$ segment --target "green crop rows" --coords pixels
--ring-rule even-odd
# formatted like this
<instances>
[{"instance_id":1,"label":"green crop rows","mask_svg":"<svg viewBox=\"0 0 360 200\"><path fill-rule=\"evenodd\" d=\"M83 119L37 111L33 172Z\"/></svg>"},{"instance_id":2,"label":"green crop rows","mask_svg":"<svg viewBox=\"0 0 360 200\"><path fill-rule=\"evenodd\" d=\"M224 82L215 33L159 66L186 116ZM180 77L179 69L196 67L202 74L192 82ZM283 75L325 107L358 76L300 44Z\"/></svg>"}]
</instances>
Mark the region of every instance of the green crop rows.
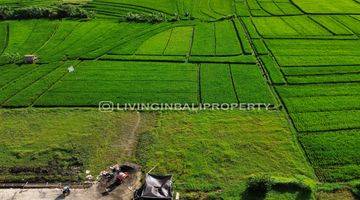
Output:
<instances>
[{"instance_id":1,"label":"green crop rows","mask_svg":"<svg viewBox=\"0 0 360 200\"><path fill-rule=\"evenodd\" d=\"M300 141L320 180L329 182L348 181L360 178L359 169L359 164L351 153L358 151L355 144L360 128L360 117L359 108L360 96L359 92L360 86L360 73L359 24L358 15L360 11L359 4L352 1L344 1L340 4L323 1L300 1L294 1L294 6L300 9L300 13L285 14L276 9L271 1L252 1L251 15L258 17L242 18L262 62L277 93L298 133ZM265 49L261 42L265 43Z\"/></svg>"}]
</instances>

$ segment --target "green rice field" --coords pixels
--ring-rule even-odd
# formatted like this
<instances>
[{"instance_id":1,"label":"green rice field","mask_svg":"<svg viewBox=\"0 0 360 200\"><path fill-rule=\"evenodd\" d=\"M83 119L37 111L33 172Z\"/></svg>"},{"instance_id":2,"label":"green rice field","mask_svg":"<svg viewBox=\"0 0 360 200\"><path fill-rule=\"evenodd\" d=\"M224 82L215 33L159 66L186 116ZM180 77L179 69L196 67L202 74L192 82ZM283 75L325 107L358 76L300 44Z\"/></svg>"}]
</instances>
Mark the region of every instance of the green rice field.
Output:
<instances>
[{"instance_id":1,"label":"green rice field","mask_svg":"<svg viewBox=\"0 0 360 200\"><path fill-rule=\"evenodd\" d=\"M188 193L188 199L252 199L246 184L249 177L267 174L281 179L305 177L301 183L312 182L311 195L305 196L287 187L269 191L259 199L315 199L315 193L325 196L338 192L353 192L360 179L360 0L352 0L131 0L49 0L45 1L11 0L0 0L1 9L15 9L46 7L55 7L61 4L75 6L94 14L88 19L32 17L25 20L4 20L0 16L0 117L0 146L4 146L4 153L0 153L0 160L7 159L11 161L0 165L0 182L13 181L18 182L22 179L57 181L57 177L49 173L40 178L31 173L25 174L23 178L10 172L18 164L22 166L29 160L33 169L43 166L49 168L49 157L59 152L67 157L74 152L70 146L63 150L47 146L49 153L42 157L39 147L48 140L44 132L52 126L36 131L13 124L11 120L19 120L21 113L26 113L26 121L35 120L41 126L65 120L64 112L75 113L73 118L77 120L86 110L90 109L77 133L71 134L80 141L81 137L95 138L100 136L83 133L90 129L87 123L99 119L92 114L102 101L110 101L121 107L131 103L142 103L194 105L199 108L204 104L260 104L269 105L270 111L263 107L258 111L233 111L177 112L173 111L140 113L151 120L150 128L137 135L137 146L133 148L134 154L130 159L149 169L160 163L156 173L173 173L176 179L176 189ZM81 160L81 169L88 167L96 172L110 161L100 162L98 158L90 159L91 150L78 146L88 153L75 157ZM29 143L22 148L22 143L11 145L6 138L13 133L17 136L20 131L31 133L24 138ZM122 112L103 118L110 120L131 118L132 112ZM37 62L29 64L24 62L24 55L34 55L38 58ZM82 180L75 176L83 172L78 171L60 180ZM56 119L46 122L44 118L35 119L39 115L48 115ZM106 126L110 139L117 132ZM66 141L62 136L53 140L55 144ZM151 23L140 19L156 19L157 23ZM39 156L38 164L33 160L28 156ZM76 165L65 159L70 168ZM32 143L34 137L45 138ZM98 145L94 140L91 145Z\"/></svg>"}]
</instances>

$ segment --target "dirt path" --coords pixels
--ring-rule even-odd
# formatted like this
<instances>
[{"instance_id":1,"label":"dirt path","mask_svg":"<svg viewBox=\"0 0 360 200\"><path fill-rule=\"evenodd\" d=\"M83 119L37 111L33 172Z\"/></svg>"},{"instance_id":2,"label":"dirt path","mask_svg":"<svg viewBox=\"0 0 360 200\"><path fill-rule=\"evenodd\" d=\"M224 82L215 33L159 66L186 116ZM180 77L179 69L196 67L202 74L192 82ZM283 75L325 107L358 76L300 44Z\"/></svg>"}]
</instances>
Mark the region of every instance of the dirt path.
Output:
<instances>
[{"instance_id":1,"label":"dirt path","mask_svg":"<svg viewBox=\"0 0 360 200\"><path fill-rule=\"evenodd\" d=\"M124 154L128 157L130 158L131 157L134 155L134 150L135 150L138 139L138 130L140 126L141 120L141 116L140 112L136 112L137 117L136 122L127 139L127 144L125 148L124 149Z\"/></svg>"},{"instance_id":2,"label":"dirt path","mask_svg":"<svg viewBox=\"0 0 360 200\"><path fill-rule=\"evenodd\" d=\"M137 143L139 131L142 122L141 117L142 119L140 112L136 112L135 115L134 119L130 119L132 120L128 122L127 123L126 127L122 127L122 129L124 129L120 131L125 133L118 141L113 143L112 147L117 149L121 149L123 160L128 160L133 158Z\"/></svg>"}]
</instances>

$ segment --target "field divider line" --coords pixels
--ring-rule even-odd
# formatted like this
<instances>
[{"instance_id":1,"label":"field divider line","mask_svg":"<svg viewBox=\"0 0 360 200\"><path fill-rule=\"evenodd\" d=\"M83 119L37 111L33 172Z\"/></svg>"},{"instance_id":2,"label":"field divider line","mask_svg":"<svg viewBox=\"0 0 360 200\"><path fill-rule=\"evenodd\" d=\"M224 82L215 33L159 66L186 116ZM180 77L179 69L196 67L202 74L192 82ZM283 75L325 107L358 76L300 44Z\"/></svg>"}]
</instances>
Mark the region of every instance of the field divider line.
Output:
<instances>
[{"instance_id":1,"label":"field divider line","mask_svg":"<svg viewBox=\"0 0 360 200\"><path fill-rule=\"evenodd\" d=\"M334 41L338 40L339 41L347 41L351 40L358 41L359 39L358 35L354 34L350 35L334 35L336 36L328 35L306 35L292 36L281 35L275 36L267 35L263 35L262 38L272 40L313 40L319 40Z\"/></svg>"},{"instance_id":2,"label":"field divider line","mask_svg":"<svg viewBox=\"0 0 360 200\"><path fill-rule=\"evenodd\" d=\"M192 35L190 41L190 45L188 54L186 55L186 59L185 61L186 63L189 62L190 57L191 57L194 40L195 34L195 28L197 27L193 26L192 29Z\"/></svg>"},{"instance_id":3,"label":"field divider line","mask_svg":"<svg viewBox=\"0 0 360 200\"><path fill-rule=\"evenodd\" d=\"M356 131L360 131L360 127L356 128L343 129L335 130L326 130L310 131L305 131L299 132L300 137L307 136L314 136L324 134L332 133L336 133L342 131L347 132Z\"/></svg>"},{"instance_id":4,"label":"field divider line","mask_svg":"<svg viewBox=\"0 0 360 200\"><path fill-rule=\"evenodd\" d=\"M203 102L202 93L202 87L201 80L202 82L201 69L201 65L203 64L199 63L197 64L198 68L198 96L199 100L198 98L200 104L204 103Z\"/></svg>"},{"instance_id":5,"label":"field divider line","mask_svg":"<svg viewBox=\"0 0 360 200\"><path fill-rule=\"evenodd\" d=\"M359 127L345 128L330 129L326 130L322 130L306 131L299 131L299 134L301 135L305 135L308 134L306 135L314 134L312 135L322 134L326 134L327 132L331 132L348 131L357 131L359 130L360 132L360 125Z\"/></svg>"},{"instance_id":6,"label":"field divider line","mask_svg":"<svg viewBox=\"0 0 360 200\"><path fill-rule=\"evenodd\" d=\"M244 44L241 39L238 28L237 27L235 23L234 19L231 19L231 20L233 27L235 30L237 37L238 40L240 44L242 52L242 54L246 54L246 52L244 48Z\"/></svg>"},{"instance_id":7,"label":"field divider line","mask_svg":"<svg viewBox=\"0 0 360 200\"><path fill-rule=\"evenodd\" d=\"M338 67L360 67L360 64L335 64L333 65L311 65L297 66L293 65L283 66L280 68L303 68L307 67L305 68L321 67L335 67L333 68ZM299 57L304 57L300 55Z\"/></svg>"},{"instance_id":8,"label":"field divider line","mask_svg":"<svg viewBox=\"0 0 360 200\"><path fill-rule=\"evenodd\" d=\"M288 27L295 31L300 37L305 37L307 36L297 30L288 22L282 17L279 17L281 21L283 21L287 26L288 24Z\"/></svg>"},{"instance_id":9,"label":"field divider line","mask_svg":"<svg viewBox=\"0 0 360 200\"><path fill-rule=\"evenodd\" d=\"M221 16L225 16L227 15L218 11L213 7L211 3L212 1L213 0L208 0L208 5L210 9L209 11L213 11L214 13L219 15Z\"/></svg>"},{"instance_id":10,"label":"field divider line","mask_svg":"<svg viewBox=\"0 0 360 200\"><path fill-rule=\"evenodd\" d=\"M351 74L349 75L356 74L360 74L360 69L359 67L359 71L347 72L343 72L327 73L311 74L285 74L285 76L294 77L299 77L310 76L308 77L315 76L322 76L337 75L346 75Z\"/></svg>"},{"instance_id":11,"label":"field divider line","mask_svg":"<svg viewBox=\"0 0 360 200\"><path fill-rule=\"evenodd\" d=\"M81 22L77 22L77 24L73 27L72 28L66 35L65 34L62 40L56 43L56 46L58 46L62 44L64 42L65 42L68 37L70 37L75 30L83 24ZM56 53L59 53L57 50ZM50 53L48 52L47 52L45 53ZM52 52L51 54L53 54Z\"/></svg>"},{"instance_id":12,"label":"field divider line","mask_svg":"<svg viewBox=\"0 0 360 200\"><path fill-rule=\"evenodd\" d=\"M42 75L35 80L30 83L30 84L19 90L12 95L1 102L0 101L0 106L1 106L8 101L13 97L15 96L24 90L28 88L43 78L50 74L57 69L62 66L62 64L58 64L60 65L56 67L43 75ZM39 66L38 66L36 67L34 68L37 69L38 69Z\"/></svg>"},{"instance_id":13,"label":"field divider line","mask_svg":"<svg viewBox=\"0 0 360 200\"><path fill-rule=\"evenodd\" d=\"M37 70L37 69L36 65L34 68L30 70L25 72L19 76L14 78L14 79L11 80L7 82L4 86L0 87L0 91L1 91L6 88L7 88L9 84L13 84L12 83L17 81L18 80L22 78L28 74L32 73L33 71Z\"/></svg>"},{"instance_id":14,"label":"field divider line","mask_svg":"<svg viewBox=\"0 0 360 200\"><path fill-rule=\"evenodd\" d=\"M360 111L360 106L356 107L357 106L353 106L350 108L338 108L322 110L312 110L298 111L294 111L290 113L295 114L313 113L322 113L331 112L335 112L346 111L344 112L353 111ZM304 99L302 98L295 98L289 97L285 99ZM359 97L360 99L360 95L353 95L350 97ZM334 98L339 97L348 97L346 96L339 96L341 95L337 96ZM321 96L319 97L315 97L318 98L322 98ZM312 97L307 97L310 98Z\"/></svg>"},{"instance_id":15,"label":"field divider line","mask_svg":"<svg viewBox=\"0 0 360 200\"><path fill-rule=\"evenodd\" d=\"M312 18L314 17L307 15L307 18L314 22L316 24L323 28L329 32L334 36L338 35L337 34L329 29L327 27L316 20Z\"/></svg>"},{"instance_id":16,"label":"field divider line","mask_svg":"<svg viewBox=\"0 0 360 200\"><path fill-rule=\"evenodd\" d=\"M282 15L287 15L285 11L279 7L278 3L273 0L272 0L273 4L275 4L278 9L282 12Z\"/></svg>"},{"instance_id":17,"label":"field divider line","mask_svg":"<svg viewBox=\"0 0 360 200\"><path fill-rule=\"evenodd\" d=\"M231 79L233 90L237 100L237 103L240 104L240 98L236 89L235 82L233 77L232 68L231 64L228 64L228 68L230 77Z\"/></svg>"},{"instance_id":18,"label":"field divider line","mask_svg":"<svg viewBox=\"0 0 360 200\"><path fill-rule=\"evenodd\" d=\"M111 38L110 34L108 33L116 32L118 33L122 31L117 30L117 29L116 25L113 25L107 30L96 35L96 37L92 39L92 40L88 42L86 48L86 52L84 53L79 53L83 51L84 51L84 46L78 47L72 50L71 54L76 54L74 55L69 55L72 56L77 56L77 58L81 56L80 54L85 55L95 50L97 50L97 48L93 48L94 43L95 45L103 42L110 38ZM66 48L65 50L67 50Z\"/></svg>"},{"instance_id":19,"label":"field divider line","mask_svg":"<svg viewBox=\"0 0 360 200\"><path fill-rule=\"evenodd\" d=\"M144 35L146 35L155 32L155 35L157 32L155 31L164 31L168 30L173 27L169 26L171 25L165 25L167 26L162 26L154 28L153 29L149 27L150 28L147 28L143 31L142 31L137 34L132 35L133 32L127 35L131 37L124 36L119 43L118 43L109 49L108 50L108 51L101 55L94 59L96 60L102 57L102 56L107 54L107 52L111 51L119 46L123 44L125 44L138 38L140 38ZM150 35L149 37L151 37Z\"/></svg>"},{"instance_id":20,"label":"field divider line","mask_svg":"<svg viewBox=\"0 0 360 200\"><path fill-rule=\"evenodd\" d=\"M83 37L77 40L71 41L70 39L70 43L66 42L66 43L61 42L60 45L63 44L65 44L55 51L50 54L55 55L59 55L68 56L64 53L70 48L71 49L74 44L85 41L86 43L86 39L90 38L89 34L87 35L84 36L86 37ZM99 25L99 22L97 22L88 27L84 27L85 30L89 32L90 31L96 29L96 26ZM74 30L75 31L71 31L71 32L65 39L64 37L64 41L69 38L73 37L76 32L73 32L76 31L74 27ZM78 31L82 26L80 26L85 24L86 23L82 24L81 21L79 27Z\"/></svg>"},{"instance_id":21,"label":"field divider line","mask_svg":"<svg viewBox=\"0 0 360 200\"><path fill-rule=\"evenodd\" d=\"M165 55L165 52L168 47L169 44L174 30L174 26L173 28L171 28L169 37L168 38L168 39L164 48L161 55L163 55L161 56ZM140 55L138 54L134 53L136 54L134 55ZM140 49L140 46L139 47Z\"/></svg>"},{"instance_id":22,"label":"field divider line","mask_svg":"<svg viewBox=\"0 0 360 200\"><path fill-rule=\"evenodd\" d=\"M46 93L51 90L54 86L55 85L62 79L67 75L70 73L66 72L60 77L60 78L53 83L43 92L32 102L30 106L34 106L35 103ZM81 62L82 64L82 61L76 61L78 62L74 65L73 66L73 67L77 67ZM68 62L65 62L56 69L54 71L66 64Z\"/></svg>"},{"instance_id":23,"label":"field divider line","mask_svg":"<svg viewBox=\"0 0 360 200\"><path fill-rule=\"evenodd\" d=\"M5 38L3 42L4 42L4 46L0 53L1 56L5 51L7 48L9 44L10 34L10 27L9 23L7 23L5 28L6 32L6 34Z\"/></svg>"},{"instance_id":24,"label":"field divider line","mask_svg":"<svg viewBox=\"0 0 360 200\"><path fill-rule=\"evenodd\" d=\"M359 35L355 33L354 33L351 28L344 23L340 20L333 16L330 17L335 20L337 22L344 26L346 29L350 30L350 32L351 32L355 35ZM345 15L348 16L350 15Z\"/></svg>"},{"instance_id":25,"label":"field divider line","mask_svg":"<svg viewBox=\"0 0 360 200\"><path fill-rule=\"evenodd\" d=\"M216 57L217 53L217 44L216 29L216 24L214 21L213 26L214 40L214 45L215 43L214 49L214 53L216 54L214 54Z\"/></svg>"},{"instance_id":26,"label":"field divider line","mask_svg":"<svg viewBox=\"0 0 360 200\"><path fill-rule=\"evenodd\" d=\"M50 37L43 43L41 47L34 52L34 54L35 54L47 45L50 41L56 34L58 31L61 24L61 22L58 22L58 23L55 28Z\"/></svg>"},{"instance_id":27,"label":"field divider line","mask_svg":"<svg viewBox=\"0 0 360 200\"><path fill-rule=\"evenodd\" d=\"M272 86L273 83L272 82L269 74L266 67L265 66L261 59L259 54L256 49L256 47L246 27L246 26L241 18L238 18L242 26L246 36L249 42L252 49L252 51L257 61L257 63L256 63L260 68L262 72L263 78L264 76L266 80L270 89L275 96L276 96L276 94L275 90ZM256 32L261 36L259 33L258 29L257 28L254 24L252 18L250 17L251 24L255 29ZM267 50L272 54L272 53L266 44L262 37L260 37L260 39L264 44ZM276 99L279 104L281 105L281 101L278 100L280 99ZM275 58L275 62L280 66L278 63L276 59ZM282 72L280 67L279 68L283 75L284 76L283 72Z\"/></svg>"},{"instance_id":28,"label":"field divider line","mask_svg":"<svg viewBox=\"0 0 360 200\"><path fill-rule=\"evenodd\" d=\"M277 17L281 16L283 15L279 15L271 13L267 10L256 0L256 2L262 10L266 13L270 15L270 17L274 17L272 16Z\"/></svg>"},{"instance_id":29,"label":"field divider line","mask_svg":"<svg viewBox=\"0 0 360 200\"><path fill-rule=\"evenodd\" d=\"M349 32L353 34L351 35L357 35L357 34L353 32L350 28L340 21L335 18L333 17L335 16L329 16L331 19L337 23L345 28L345 30L349 31ZM351 17L355 19L357 18L355 18L350 15L349 16ZM315 16L317 15L312 15Z\"/></svg>"},{"instance_id":30,"label":"field divider line","mask_svg":"<svg viewBox=\"0 0 360 200\"><path fill-rule=\"evenodd\" d=\"M350 17L354 19L355 20L360 22L360 19L357 18L352 15L347 15ZM360 5L360 2L358 2L359 3ZM357 15L358 15L358 14L357 13Z\"/></svg>"},{"instance_id":31,"label":"field divider line","mask_svg":"<svg viewBox=\"0 0 360 200\"><path fill-rule=\"evenodd\" d=\"M43 75L42 75L35 80L33 81L28 85L15 92L12 96L11 94L10 97L6 98L4 101L0 102L0 106L1 106L5 103L7 102L12 98L21 92L28 88L41 79L50 74L62 65L60 63L60 65L51 70ZM40 67L38 66L36 67L35 68L35 69L40 70L38 67Z\"/></svg>"},{"instance_id":32,"label":"field divider line","mask_svg":"<svg viewBox=\"0 0 360 200\"><path fill-rule=\"evenodd\" d=\"M27 37L27 39L21 44L21 48L23 45L24 47L26 43L30 40L31 40L32 36L37 28L37 27L39 23L39 21L37 21L33 24L35 25L33 26L31 31Z\"/></svg>"},{"instance_id":33,"label":"field divider line","mask_svg":"<svg viewBox=\"0 0 360 200\"><path fill-rule=\"evenodd\" d=\"M210 14L214 14L214 13L210 13L204 12L207 11L209 12L211 10L205 9L205 11L204 10L203 8L205 7L200 7L200 13L208 17L209 19L210 17L210 21L216 21L217 19L217 17ZM209 2L209 0L206 1ZM215 13L215 15L216 14L218 13Z\"/></svg>"},{"instance_id":34,"label":"field divider line","mask_svg":"<svg viewBox=\"0 0 360 200\"><path fill-rule=\"evenodd\" d=\"M319 178L315 172L313 165L314 163L311 162L310 157L305 149L305 148L301 142L299 141L298 136L299 131L295 125L295 123L291 117L288 108L287 108L284 100L277 90L270 83L269 87L273 93L277 98L276 99L280 105L280 107L284 108L286 116L291 128L293 128L294 134L294 139L300 151L304 153L302 154L309 164L309 166L312 170L315 176L319 181ZM242 21L240 17L239 20L245 31L247 37L253 50L257 60L259 61L260 68L265 72L266 79L272 83L262 62L258 55L253 42L247 29L243 21ZM254 26L252 19L250 18L253 26ZM266 45L269 52L271 53L271 52ZM255 29L258 33L258 31L255 26Z\"/></svg>"},{"instance_id":35,"label":"field divider line","mask_svg":"<svg viewBox=\"0 0 360 200\"><path fill-rule=\"evenodd\" d=\"M299 6L295 3L294 2L293 0L289 0L290 3L294 6L300 11L306 15L308 14L310 14L305 11Z\"/></svg>"},{"instance_id":36,"label":"field divider line","mask_svg":"<svg viewBox=\"0 0 360 200\"><path fill-rule=\"evenodd\" d=\"M107 4L111 3L110 4L110 6L114 5L114 4L119 6L127 8L131 8L135 10L137 10L139 8L143 9L145 11L154 12L154 11L157 12L167 14L171 16L173 16L173 14L165 11L163 11L156 9L151 8L144 6L134 5L125 3L115 2L117 3L110 2L101 2L100 0L100 3ZM99 2L99 1L97 2L98 4Z\"/></svg>"},{"instance_id":37,"label":"field divider line","mask_svg":"<svg viewBox=\"0 0 360 200\"><path fill-rule=\"evenodd\" d=\"M261 37L261 40L265 46L269 53L268 55L269 55L272 60L273 58L273 60L277 66L276 67L278 68L282 75L286 83L284 84L287 85L288 83L288 81L286 75L282 69L282 68L274 53L273 52L269 47L263 37Z\"/></svg>"},{"instance_id":38,"label":"field divider line","mask_svg":"<svg viewBox=\"0 0 360 200\"><path fill-rule=\"evenodd\" d=\"M107 33L109 31L116 26L111 27L107 30L103 30L103 28L99 25L102 23L96 23L93 27L92 25L93 28L89 30L89 32L93 31L93 35L88 33L86 36L82 37L77 41L75 41L70 45L66 46L60 53L66 53L64 54L67 58L74 59L75 57L75 61L80 56L79 53L80 52L81 53L85 49L84 47L88 48L90 46L95 43L95 45L98 41L99 40L103 39L103 35ZM79 43L86 43L86 45L82 45L79 47L75 45ZM89 52L88 50L85 54ZM96 37L91 37L94 36ZM70 52L69 50L70 48Z\"/></svg>"},{"instance_id":39,"label":"field divider line","mask_svg":"<svg viewBox=\"0 0 360 200\"><path fill-rule=\"evenodd\" d=\"M355 83L360 83L360 79L359 81L346 81L330 82L325 82L327 81L321 82L309 82L293 83L289 82L288 85L295 86L299 86L312 85L330 84L329 85L343 84L350 83L348 84Z\"/></svg>"}]
</instances>

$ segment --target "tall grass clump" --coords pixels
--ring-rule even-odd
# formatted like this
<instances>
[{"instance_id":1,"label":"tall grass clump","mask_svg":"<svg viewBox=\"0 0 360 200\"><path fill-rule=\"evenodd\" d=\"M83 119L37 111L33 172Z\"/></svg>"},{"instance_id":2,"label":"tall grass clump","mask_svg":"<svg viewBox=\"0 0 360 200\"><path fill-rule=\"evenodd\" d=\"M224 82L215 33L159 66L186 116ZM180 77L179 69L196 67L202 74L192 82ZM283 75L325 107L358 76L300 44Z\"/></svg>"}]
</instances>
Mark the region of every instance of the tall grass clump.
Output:
<instances>
[{"instance_id":1,"label":"tall grass clump","mask_svg":"<svg viewBox=\"0 0 360 200\"><path fill-rule=\"evenodd\" d=\"M138 13L129 12L124 16L120 18L120 22L124 22L143 23L150 23L152 24L164 22L170 22L179 21L180 19L181 18L177 15L175 15L171 17L166 16L164 13L156 13L156 12L148 14Z\"/></svg>"}]
</instances>

